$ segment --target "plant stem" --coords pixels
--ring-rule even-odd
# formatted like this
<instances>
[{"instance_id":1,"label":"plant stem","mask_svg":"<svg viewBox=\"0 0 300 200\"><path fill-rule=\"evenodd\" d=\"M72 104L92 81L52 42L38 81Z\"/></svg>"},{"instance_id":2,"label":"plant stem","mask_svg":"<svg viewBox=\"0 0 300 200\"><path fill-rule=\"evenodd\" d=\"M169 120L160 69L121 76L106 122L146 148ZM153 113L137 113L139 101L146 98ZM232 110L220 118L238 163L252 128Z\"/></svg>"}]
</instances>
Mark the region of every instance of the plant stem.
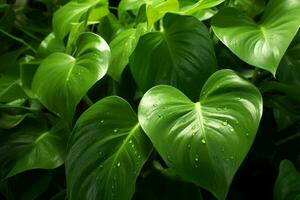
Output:
<instances>
[{"instance_id":1,"label":"plant stem","mask_svg":"<svg viewBox=\"0 0 300 200\"><path fill-rule=\"evenodd\" d=\"M29 44L22 39L15 36L7 32L0 28L0 32L14 40L24 45L30 49L33 53L34 53L38 52Z\"/></svg>"},{"instance_id":2,"label":"plant stem","mask_svg":"<svg viewBox=\"0 0 300 200\"><path fill-rule=\"evenodd\" d=\"M90 98L86 95L83 97L84 102L89 106L89 107L93 105L93 103Z\"/></svg>"},{"instance_id":3,"label":"plant stem","mask_svg":"<svg viewBox=\"0 0 300 200\"><path fill-rule=\"evenodd\" d=\"M276 143L274 144L278 146L288 142L299 137L300 137L300 132L298 133L297 133L282 139L276 142Z\"/></svg>"}]
</instances>

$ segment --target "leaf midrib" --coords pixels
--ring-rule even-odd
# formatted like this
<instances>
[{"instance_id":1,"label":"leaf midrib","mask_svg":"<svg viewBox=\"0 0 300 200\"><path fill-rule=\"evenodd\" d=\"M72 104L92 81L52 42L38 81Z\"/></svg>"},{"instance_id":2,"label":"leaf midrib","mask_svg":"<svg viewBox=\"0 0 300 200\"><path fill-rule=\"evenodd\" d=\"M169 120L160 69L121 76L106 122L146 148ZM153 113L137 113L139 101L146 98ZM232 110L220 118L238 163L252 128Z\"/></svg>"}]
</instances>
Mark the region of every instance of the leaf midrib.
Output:
<instances>
[{"instance_id":1,"label":"leaf midrib","mask_svg":"<svg viewBox=\"0 0 300 200\"><path fill-rule=\"evenodd\" d=\"M115 154L111 155L114 157L112 163L112 168L111 166L108 172L108 176L106 177L111 177L111 173L112 173L113 166L115 166L116 162L119 157L119 156L124 148L126 148L125 146L127 145L129 141L136 132L139 129L140 125L141 124L137 123L135 125L130 131L126 137L126 138L122 143L120 147Z\"/></svg>"}]
</instances>

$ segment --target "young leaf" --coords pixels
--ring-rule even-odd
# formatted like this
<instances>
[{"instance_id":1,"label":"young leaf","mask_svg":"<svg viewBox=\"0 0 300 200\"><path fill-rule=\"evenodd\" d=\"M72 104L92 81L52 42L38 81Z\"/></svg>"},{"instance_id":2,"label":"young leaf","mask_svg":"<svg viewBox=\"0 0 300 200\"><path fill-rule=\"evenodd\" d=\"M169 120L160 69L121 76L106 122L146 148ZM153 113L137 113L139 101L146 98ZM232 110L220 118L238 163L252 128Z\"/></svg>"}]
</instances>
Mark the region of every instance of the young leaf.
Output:
<instances>
[{"instance_id":1,"label":"young leaf","mask_svg":"<svg viewBox=\"0 0 300 200\"><path fill-rule=\"evenodd\" d=\"M275 76L276 71L281 59L296 33L300 25L300 0L271 0L267 6L261 21L257 23L247 16L245 13L233 8L227 8L220 11L212 20L213 30L219 39L235 54L241 59L249 64L266 70L270 72Z\"/></svg>"},{"instance_id":2,"label":"young leaf","mask_svg":"<svg viewBox=\"0 0 300 200\"><path fill-rule=\"evenodd\" d=\"M17 127L13 129L10 129L10 133L4 132L0 132L1 141L0 144L0 167L1 171L0 175L0 179L12 176L19 173L27 170L40 168L45 169L51 169L55 168L59 166L64 163L65 147L66 138L67 134L66 129L63 123L59 123L50 130L47 130L45 123L41 120L37 121L38 120L29 119L31 120L24 120L22 124Z\"/></svg>"},{"instance_id":3,"label":"young leaf","mask_svg":"<svg viewBox=\"0 0 300 200\"><path fill-rule=\"evenodd\" d=\"M55 34L59 39L63 40L66 35L68 34L71 29L72 25L72 23L77 23L87 20L83 18L85 17L87 18L88 11L97 4L97 1L91 1L81 2L71 1L62 7L54 13L53 20L53 30Z\"/></svg>"},{"instance_id":4,"label":"young leaf","mask_svg":"<svg viewBox=\"0 0 300 200\"><path fill-rule=\"evenodd\" d=\"M202 86L206 80L216 69L216 61L211 41L207 29L204 24L193 17L189 16L183 16L167 13L163 20L164 31L148 33L141 37L130 61L130 68L134 78L142 91L146 91L153 86L159 84L169 84L179 88L189 96L195 99L200 91Z\"/></svg>"},{"instance_id":5,"label":"young leaf","mask_svg":"<svg viewBox=\"0 0 300 200\"><path fill-rule=\"evenodd\" d=\"M296 169L292 162L288 160L283 160L280 164L279 174L276 181L274 188L274 200L299 200L300 198L300 174Z\"/></svg>"},{"instance_id":6,"label":"young leaf","mask_svg":"<svg viewBox=\"0 0 300 200\"><path fill-rule=\"evenodd\" d=\"M202 10L214 7L224 2L226 0L200 0L196 3L191 5L185 6L181 9L180 13L187 15L191 15L192 14L200 11L201 10Z\"/></svg>"},{"instance_id":7,"label":"young leaf","mask_svg":"<svg viewBox=\"0 0 300 200\"><path fill-rule=\"evenodd\" d=\"M162 85L154 87L147 92L142 99L138 111L139 121L142 127L152 142L155 148L160 154L168 166L183 178L200 186L210 191L220 200L224 200L233 177L250 148L255 137L262 114L262 98L257 88L247 81L243 79L230 70L222 70L213 74L204 85L200 94L199 101L195 103L174 87Z\"/></svg>"},{"instance_id":8,"label":"young leaf","mask_svg":"<svg viewBox=\"0 0 300 200\"><path fill-rule=\"evenodd\" d=\"M34 77L32 84L32 90L43 104L50 110L59 114L68 120L72 119L76 106L89 89L91 87L104 76L107 70L110 57L110 50L108 44L98 35L91 33L82 33L77 40L77 48L74 57L63 53L54 53L43 60Z\"/></svg>"},{"instance_id":9,"label":"young leaf","mask_svg":"<svg viewBox=\"0 0 300 200\"><path fill-rule=\"evenodd\" d=\"M149 26L152 26L154 22L155 22L160 19L168 12L174 12L178 11L179 7L179 5L178 0L122 0L119 4L118 11L118 15L121 21L126 21L126 11L132 11L137 17L138 13L138 12L142 5L145 5L147 19Z\"/></svg>"},{"instance_id":10,"label":"young leaf","mask_svg":"<svg viewBox=\"0 0 300 200\"><path fill-rule=\"evenodd\" d=\"M66 163L68 198L72 200L80 200L85 199L94 200L101 199L110 200L114 199L123 200L130 200L134 192L136 179L142 167L148 158L152 149L152 145L142 130L138 122L136 115L128 103L124 100L118 97L113 96L104 98L96 103L83 113L76 124L69 142L69 149Z\"/></svg>"},{"instance_id":11,"label":"young leaf","mask_svg":"<svg viewBox=\"0 0 300 200\"><path fill-rule=\"evenodd\" d=\"M127 29L121 32L111 41L110 46L112 54L112 56L109 69L108 70L108 74L115 80L119 82L123 71L127 64L128 64L130 55L131 55L135 48L139 40L140 36L144 34L146 32L145 28L141 25L134 29L133 28L129 29Z\"/></svg>"}]
</instances>

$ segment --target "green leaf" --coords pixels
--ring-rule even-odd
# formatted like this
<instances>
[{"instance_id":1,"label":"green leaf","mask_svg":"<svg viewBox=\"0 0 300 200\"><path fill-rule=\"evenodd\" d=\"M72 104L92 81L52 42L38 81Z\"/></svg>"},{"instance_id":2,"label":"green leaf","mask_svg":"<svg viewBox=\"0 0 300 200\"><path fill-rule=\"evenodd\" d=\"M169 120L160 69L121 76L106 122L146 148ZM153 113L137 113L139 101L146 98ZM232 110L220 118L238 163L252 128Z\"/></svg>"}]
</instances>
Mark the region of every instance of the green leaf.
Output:
<instances>
[{"instance_id":1,"label":"green leaf","mask_svg":"<svg viewBox=\"0 0 300 200\"><path fill-rule=\"evenodd\" d=\"M88 199L90 200L103 199L108 200L112 199L125 200L130 200L135 190L135 182L142 167L148 158L152 149L152 145L142 130L138 122L136 115L128 103L124 100L118 97L107 97L97 102L81 115L74 128L69 144L69 149L66 164L68 194L68 198L74 200Z\"/></svg>"},{"instance_id":2,"label":"green leaf","mask_svg":"<svg viewBox=\"0 0 300 200\"><path fill-rule=\"evenodd\" d=\"M14 127L21 123L26 117L30 117L33 116L32 114L28 113L22 114L18 114L14 115L1 111L0 112L0 129L9 129Z\"/></svg>"},{"instance_id":3,"label":"green leaf","mask_svg":"<svg viewBox=\"0 0 300 200\"><path fill-rule=\"evenodd\" d=\"M20 74L21 84L23 89L27 96L28 96L31 98L35 98L35 96L31 89L32 81L35 74L41 62L42 61L31 56L25 56L21 62L20 63ZM44 55L47 56L46 50Z\"/></svg>"},{"instance_id":4,"label":"green leaf","mask_svg":"<svg viewBox=\"0 0 300 200\"><path fill-rule=\"evenodd\" d=\"M247 13L248 16L253 17L254 17L261 13L264 9L266 4L265 0L230 0L227 6L234 7Z\"/></svg>"},{"instance_id":5,"label":"green leaf","mask_svg":"<svg viewBox=\"0 0 300 200\"><path fill-rule=\"evenodd\" d=\"M179 7L179 5L178 0L122 0L119 4L118 11L118 15L121 21L126 21L126 12L129 11L133 12L134 15L137 16L140 9L142 5L146 5L146 13L147 19L149 26L152 26L154 22L155 22L161 18L168 12L173 12L178 11Z\"/></svg>"},{"instance_id":6,"label":"green leaf","mask_svg":"<svg viewBox=\"0 0 300 200\"><path fill-rule=\"evenodd\" d=\"M280 82L293 85L293 84L296 85L300 86L300 30L289 47L280 63L279 67L277 71L277 77Z\"/></svg>"},{"instance_id":7,"label":"green leaf","mask_svg":"<svg viewBox=\"0 0 300 200\"><path fill-rule=\"evenodd\" d=\"M19 65L18 60L17 60L20 55L20 54L24 52L24 49L20 49L20 50L9 52L0 56L0 64L1 62L0 71L0 102L9 102L18 99L27 97L23 90L21 86L21 82L19 76Z\"/></svg>"},{"instance_id":8,"label":"green leaf","mask_svg":"<svg viewBox=\"0 0 300 200\"><path fill-rule=\"evenodd\" d=\"M98 33L101 37L103 37L109 44L112 40L122 29L123 28L121 24L118 20L113 14L109 14L101 19L99 26L97 27Z\"/></svg>"},{"instance_id":9,"label":"green leaf","mask_svg":"<svg viewBox=\"0 0 300 200\"><path fill-rule=\"evenodd\" d=\"M93 8L97 3L97 1L85 2L80 2L72 1L62 7L55 12L53 18L53 30L55 34L59 39L63 40L66 35L68 34L72 27L72 23L74 23L85 22L86 20L89 9Z\"/></svg>"},{"instance_id":10,"label":"green leaf","mask_svg":"<svg viewBox=\"0 0 300 200\"><path fill-rule=\"evenodd\" d=\"M157 21L163 17L167 12L175 12L179 10L179 5L178 0L167 0L163 1L161 0L157 2L157 4L148 5L146 9L146 13L147 17L148 25L150 27Z\"/></svg>"},{"instance_id":11,"label":"green leaf","mask_svg":"<svg viewBox=\"0 0 300 200\"><path fill-rule=\"evenodd\" d=\"M68 120L72 119L76 106L89 89L99 80L104 76L107 70L110 57L110 50L108 44L98 35L91 33L82 33L77 40L77 50L74 55L74 57L63 53L54 53L43 60L34 77L32 84L32 90L43 104L50 110L59 114Z\"/></svg>"},{"instance_id":12,"label":"green leaf","mask_svg":"<svg viewBox=\"0 0 300 200\"><path fill-rule=\"evenodd\" d=\"M64 160L66 136L67 131L63 123L59 123L55 126L49 131L43 121L30 119L31 120L24 120L22 124L14 129L10 129L10 133L4 132L0 132L1 141L0 142L0 168L1 170L0 175L0 179L12 176L19 173L27 170L40 168L45 169L52 169L57 167L63 164Z\"/></svg>"},{"instance_id":13,"label":"green leaf","mask_svg":"<svg viewBox=\"0 0 300 200\"><path fill-rule=\"evenodd\" d=\"M300 174L296 169L292 162L288 160L283 160L280 164L279 174L276 180L274 188L274 200L299 200L300 198Z\"/></svg>"},{"instance_id":14,"label":"green leaf","mask_svg":"<svg viewBox=\"0 0 300 200\"><path fill-rule=\"evenodd\" d=\"M300 1L296 0L271 0L267 6L261 21L257 23L247 16L244 12L231 8L226 8L220 11L212 20L213 29L218 38L235 54L241 59L249 64L266 70L270 72L275 76L276 71L281 59L296 33L300 25Z\"/></svg>"},{"instance_id":15,"label":"green leaf","mask_svg":"<svg viewBox=\"0 0 300 200\"><path fill-rule=\"evenodd\" d=\"M118 34L111 42L109 45L110 45L112 56L109 69L108 68L108 73L114 80L119 81L120 81L122 73L124 69L129 62L129 58L134 50L139 40L140 36L144 34L146 31L144 27L143 26L139 26L135 29L131 28L132 29L127 29Z\"/></svg>"},{"instance_id":16,"label":"green leaf","mask_svg":"<svg viewBox=\"0 0 300 200\"><path fill-rule=\"evenodd\" d=\"M65 50L65 46L63 42L52 32L43 40L38 48L37 53L37 57L44 58L51 54L51 53L60 52L64 52ZM72 27L71 25L70 27Z\"/></svg>"},{"instance_id":17,"label":"green leaf","mask_svg":"<svg viewBox=\"0 0 300 200\"><path fill-rule=\"evenodd\" d=\"M230 70L220 70L212 75L204 85L200 94L199 101L195 103L174 87L162 85L152 88L145 94L140 103L138 110L138 116L140 124L152 142L155 148L160 154L168 166L184 179L204 188L210 191L220 200L224 200L234 175L245 157L251 146L255 137L262 114L262 98L257 88L247 81L240 77Z\"/></svg>"},{"instance_id":18,"label":"green leaf","mask_svg":"<svg viewBox=\"0 0 300 200\"><path fill-rule=\"evenodd\" d=\"M89 14L88 19L88 24L92 24L99 23L102 18L110 13L109 10L109 5L108 0L97 0L98 2L94 8L93 8Z\"/></svg>"},{"instance_id":19,"label":"green leaf","mask_svg":"<svg viewBox=\"0 0 300 200\"><path fill-rule=\"evenodd\" d=\"M190 97L196 99L200 91L202 86L206 80L216 69L216 61L211 41L207 29L204 24L193 17L189 16L183 16L167 13L164 18L163 23L164 31L148 33L141 37L135 50L131 57L130 66L131 71L140 89L144 92L153 86L159 84L169 84L177 87Z\"/></svg>"},{"instance_id":20,"label":"green leaf","mask_svg":"<svg viewBox=\"0 0 300 200\"><path fill-rule=\"evenodd\" d=\"M182 7L180 11L180 13L184 14L185 15L191 15L202 10L214 7L224 2L226 0L199 0L197 3Z\"/></svg>"}]
</instances>

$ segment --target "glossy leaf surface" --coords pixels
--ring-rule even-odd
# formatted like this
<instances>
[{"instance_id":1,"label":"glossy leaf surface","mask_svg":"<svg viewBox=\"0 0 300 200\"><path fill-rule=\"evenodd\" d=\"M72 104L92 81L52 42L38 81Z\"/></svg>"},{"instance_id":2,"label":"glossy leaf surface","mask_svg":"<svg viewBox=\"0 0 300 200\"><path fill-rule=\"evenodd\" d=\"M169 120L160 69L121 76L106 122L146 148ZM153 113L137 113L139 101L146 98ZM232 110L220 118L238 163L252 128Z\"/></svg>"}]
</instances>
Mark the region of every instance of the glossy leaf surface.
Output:
<instances>
[{"instance_id":1,"label":"glossy leaf surface","mask_svg":"<svg viewBox=\"0 0 300 200\"><path fill-rule=\"evenodd\" d=\"M63 164L64 160L65 152L65 145L67 133L68 133L63 124L58 124L50 130L47 129L46 124L42 121L35 120L31 119L23 122L20 126L10 130L10 133L0 132L1 139L0 152L0 167L1 171L0 175L0 179L12 176L19 173L27 170L40 168L45 169L52 169L57 167Z\"/></svg>"},{"instance_id":2,"label":"glossy leaf surface","mask_svg":"<svg viewBox=\"0 0 300 200\"><path fill-rule=\"evenodd\" d=\"M32 90L43 104L50 110L59 114L69 120L71 120L76 107L80 100L95 83L105 75L108 67L110 56L110 50L108 44L98 35L91 33L82 33L77 40L77 50L74 55L74 57L63 53L54 53L43 60L34 77L32 84Z\"/></svg>"},{"instance_id":3,"label":"glossy leaf surface","mask_svg":"<svg viewBox=\"0 0 300 200\"><path fill-rule=\"evenodd\" d=\"M280 61L300 26L300 1L296 0L271 0L267 6L261 21L257 23L243 12L233 8L226 8L220 11L213 19L212 23L214 32L221 41L235 54L241 59L249 64L268 71L275 75L277 69Z\"/></svg>"},{"instance_id":4,"label":"glossy leaf surface","mask_svg":"<svg viewBox=\"0 0 300 200\"><path fill-rule=\"evenodd\" d=\"M73 23L83 22L87 16L89 9L93 8L97 3L97 1L87 1L81 2L71 1L56 11L53 17L53 30L55 34L59 39L63 40L66 35L68 34L71 29Z\"/></svg>"},{"instance_id":5,"label":"glossy leaf surface","mask_svg":"<svg viewBox=\"0 0 300 200\"><path fill-rule=\"evenodd\" d=\"M255 137L262 113L262 98L258 90L251 84L237 75L232 70L222 70L213 74L208 80L203 87L198 102L194 103L180 91L173 87L164 85L155 87L149 90L143 97L139 106L139 121L142 127L168 166L185 179L198 185L212 192L217 198L221 200L225 199L228 190L233 177L250 148Z\"/></svg>"},{"instance_id":6,"label":"glossy leaf surface","mask_svg":"<svg viewBox=\"0 0 300 200\"><path fill-rule=\"evenodd\" d=\"M148 33L141 37L130 62L131 71L140 89L144 92L153 86L159 84L168 84L177 87L189 96L196 99L200 91L202 86L206 80L216 69L216 61L211 41L206 27L199 21L195 18L190 16L183 16L167 13L164 18L163 23L164 31Z\"/></svg>"},{"instance_id":7,"label":"glossy leaf surface","mask_svg":"<svg viewBox=\"0 0 300 200\"><path fill-rule=\"evenodd\" d=\"M119 81L120 81L121 76L124 69L129 62L129 58L132 53L134 50L139 40L140 36L146 32L145 28L143 26L139 26L139 27L135 29L131 28L132 29L127 29L118 34L111 42L109 45L110 45L112 56L109 69L108 68L108 73L114 80Z\"/></svg>"},{"instance_id":8,"label":"glossy leaf surface","mask_svg":"<svg viewBox=\"0 0 300 200\"><path fill-rule=\"evenodd\" d=\"M70 147L66 163L68 194L69 200L84 199L95 200L99 199L112 200L110 199L130 200L135 190L135 181L142 167L148 158L152 150L152 146L149 140L142 130L138 122L136 115L128 103L124 100L118 97L107 97L97 102L81 115L74 128L69 144Z\"/></svg>"}]
</instances>

